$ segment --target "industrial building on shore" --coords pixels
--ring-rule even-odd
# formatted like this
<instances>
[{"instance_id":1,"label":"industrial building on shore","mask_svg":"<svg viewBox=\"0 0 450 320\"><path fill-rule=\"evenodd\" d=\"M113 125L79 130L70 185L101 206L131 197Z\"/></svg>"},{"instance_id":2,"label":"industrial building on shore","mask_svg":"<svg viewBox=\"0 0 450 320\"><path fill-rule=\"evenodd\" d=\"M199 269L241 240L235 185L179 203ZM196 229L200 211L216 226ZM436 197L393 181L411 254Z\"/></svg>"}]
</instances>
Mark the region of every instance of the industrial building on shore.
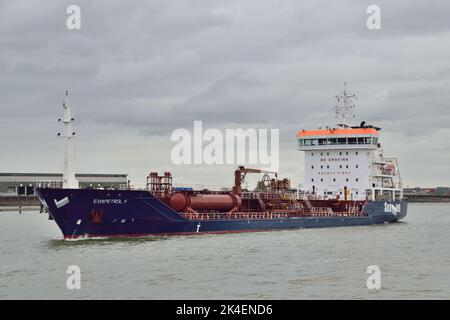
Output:
<instances>
[{"instance_id":1,"label":"industrial building on shore","mask_svg":"<svg viewBox=\"0 0 450 320\"><path fill-rule=\"evenodd\" d=\"M0 173L0 197L23 196L34 196L34 187L42 187L61 188L63 181L63 175L56 173ZM127 174L77 174L76 177L79 182L81 188L99 188L126 189L129 183Z\"/></svg>"}]
</instances>

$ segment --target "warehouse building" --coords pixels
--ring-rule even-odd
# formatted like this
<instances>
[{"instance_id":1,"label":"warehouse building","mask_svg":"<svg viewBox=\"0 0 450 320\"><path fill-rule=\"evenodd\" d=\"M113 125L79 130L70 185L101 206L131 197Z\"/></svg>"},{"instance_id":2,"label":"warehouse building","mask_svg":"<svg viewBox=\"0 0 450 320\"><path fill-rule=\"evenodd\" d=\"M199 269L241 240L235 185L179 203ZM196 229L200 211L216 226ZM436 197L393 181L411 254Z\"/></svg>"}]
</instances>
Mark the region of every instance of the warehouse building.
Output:
<instances>
[{"instance_id":1,"label":"warehouse building","mask_svg":"<svg viewBox=\"0 0 450 320\"><path fill-rule=\"evenodd\" d=\"M41 187L62 188L63 174L45 173L0 173L0 196L19 196L34 195L34 187ZM79 182L80 188L103 188L126 189L128 185L128 175L124 174L77 174L76 177Z\"/></svg>"}]
</instances>

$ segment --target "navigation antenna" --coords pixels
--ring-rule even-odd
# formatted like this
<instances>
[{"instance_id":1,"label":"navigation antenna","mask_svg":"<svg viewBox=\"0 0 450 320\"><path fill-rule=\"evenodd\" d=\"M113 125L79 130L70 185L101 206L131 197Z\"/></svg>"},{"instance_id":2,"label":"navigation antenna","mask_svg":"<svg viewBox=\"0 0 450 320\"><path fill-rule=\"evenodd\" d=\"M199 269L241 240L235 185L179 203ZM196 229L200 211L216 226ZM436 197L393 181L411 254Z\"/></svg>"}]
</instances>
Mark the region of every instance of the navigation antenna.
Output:
<instances>
[{"instance_id":1,"label":"navigation antenna","mask_svg":"<svg viewBox=\"0 0 450 320\"><path fill-rule=\"evenodd\" d=\"M79 183L75 176L75 152L74 137L75 133L72 124L74 120L72 114L71 109L67 102L68 92L66 90L65 97L63 102L63 106L64 112L62 120L64 127L64 135L61 136L61 133L58 133L58 137L66 138L66 149L64 162L63 183L63 188L72 189L79 189ZM59 118L58 121L61 121Z\"/></svg>"},{"instance_id":2,"label":"navigation antenna","mask_svg":"<svg viewBox=\"0 0 450 320\"><path fill-rule=\"evenodd\" d=\"M341 94L336 96L337 101L337 105L333 108L335 112L335 116L337 123L337 127L349 127L349 120L355 117L353 111L356 106L352 99L357 99L356 94L347 94L347 84L348 83L344 82L344 88L345 89L341 90Z\"/></svg>"}]
</instances>

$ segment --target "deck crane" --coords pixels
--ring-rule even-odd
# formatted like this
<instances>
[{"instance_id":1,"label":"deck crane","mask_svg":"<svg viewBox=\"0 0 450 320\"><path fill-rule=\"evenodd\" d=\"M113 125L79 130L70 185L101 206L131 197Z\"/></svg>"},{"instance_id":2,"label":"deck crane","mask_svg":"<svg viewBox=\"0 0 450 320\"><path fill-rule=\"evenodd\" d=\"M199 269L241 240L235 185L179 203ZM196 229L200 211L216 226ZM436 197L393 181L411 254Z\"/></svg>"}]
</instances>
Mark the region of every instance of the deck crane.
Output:
<instances>
[{"instance_id":1,"label":"deck crane","mask_svg":"<svg viewBox=\"0 0 450 320\"><path fill-rule=\"evenodd\" d=\"M234 193L239 194L241 194L242 190L242 184L245 178L247 173L257 173L274 174L277 179L277 172L273 171L258 169L250 168L246 168L243 166L239 166L237 170L235 170L235 184L233 188Z\"/></svg>"}]
</instances>

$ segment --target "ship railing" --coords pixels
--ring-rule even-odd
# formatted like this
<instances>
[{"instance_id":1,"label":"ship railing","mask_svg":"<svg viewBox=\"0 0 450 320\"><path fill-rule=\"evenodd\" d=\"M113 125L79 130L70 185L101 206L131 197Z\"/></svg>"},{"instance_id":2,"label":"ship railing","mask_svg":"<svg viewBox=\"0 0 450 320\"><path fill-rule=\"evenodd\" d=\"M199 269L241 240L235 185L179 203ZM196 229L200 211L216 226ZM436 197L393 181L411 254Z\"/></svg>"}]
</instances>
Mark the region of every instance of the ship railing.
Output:
<instances>
[{"instance_id":1,"label":"ship railing","mask_svg":"<svg viewBox=\"0 0 450 320\"><path fill-rule=\"evenodd\" d=\"M403 190L402 188L392 187L374 187L376 188L368 189L366 191L369 199L373 201L385 201L387 200L392 201L399 200L403 199Z\"/></svg>"},{"instance_id":2,"label":"ship railing","mask_svg":"<svg viewBox=\"0 0 450 320\"><path fill-rule=\"evenodd\" d=\"M193 191L200 191L204 190L221 192L228 191L232 191L231 187L220 185L216 185L196 184L173 184L173 188L178 189L176 188L185 189L189 189Z\"/></svg>"},{"instance_id":3,"label":"ship railing","mask_svg":"<svg viewBox=\"0 0 450 320\"><path fill-rule=\"evenodd\" d=\"M135 190L144 191L148 190L147 186L142 184L130 184L128 187L129 190Z\"/></svg>"},{"instance_id":4,"label":"ship railing","mask_svg":"<svg viewBox=\"0 0 450 320\"><path fill-rule=\"evenodd\" d=\"M286 193L256 192L242 192L240 196L244 199L255 199L276 200L294 200L296 199L295 194Z\"/></svg>"},{"instance_id":5,"label":"ship railing","mask_svg":"<svg viewBox=\"0 0 450 320\"><path fill-rule=\"evenodd\" d=\"M63 187L63 183L62 181L48 180L38 180L35 185L39 188L61 188Z\"/></svg>"},{"instance_id":6,"label":"ship railing","mask_svg":"<svg viewBox=\"0 0 450 320\"><path fill-rule=\"evenodd\" d=\"M213 185L193 184L173 184L171 189L175 191L175 190L180 191L205 191L205 190L213 192L229 192L233 190L229 187L217 185ZM134 190L147 190L151 192L160 192L164 193L164 190L151 190L145 185L137 184L133 184L128 187L129 189Z\"/></svg>"},{"instance_id":7,"label":"ship railing","mask_svg":"<svg viewBox=\"0 0 450 320\"><path fill-rule=\"evenodd\" d=\"M241 198L244 199L256 199L258 198L258 194L253 192L242 192L241 194Z\"/></svg>"},{"instance_id":8,"label":"ship railing","mask_svg":"<svg viewBox=\"0 0 450 320\"><path fill-rule=\"evenodd\" d=\"M320 209L313 212L298 210L273 210L269 212L246 212L224 213L184 213L180 215L189 220L201 221L208 220L255 220L260 219L262 220L296 218L294 217L303 218L330 217L352 217L363 216L362 212L353 212L349 211L339 212L334 212L328 208L314 208L316 209Z\"/></svg>"},{"instance_id":9,"label":"ship railing","mask_svg":"<svg viewBox=\"0 0 450 320\"><path fill-rule=\"evenodd\" d=\"M331 208L325 207L312 207L310 210L315 214L326 214L330 213L328 209L332 209ZM333 213L332 211L331 213Z\"/></svg>"},{"instance_id":10,"label":"ship railing","mask_svg":"<svg viewBox=\"0 0 450 320\"><path fill-rule=\"evenodd\" d=\"M309 201L310 200L315 200L319 198L315 195L314 194L300 193L299 196L299 200Z\"/></svg>"},{"instance_id":11,"label":"ship railing","mask_svg":"<svg viewBox=\"0 0 450 320\"><path fill-rule=\"evenodd\" d=\"M158 198L165 198L169 197L171 193L167 191L154 191L148 190L149 193L154 196Z\"/></svg>"},{"instance_id":12,"label":"ship railing","mask_svg":"<svg viewBox=\"0 0 450 320\"><path fill-rule=\"evenodd\" d=\"M241 194L241 198L244 199L258 199L273 200L277 200L282 199L280 194L279 193L259 192L242 192Z\"/></svg>"}]
</instances>

